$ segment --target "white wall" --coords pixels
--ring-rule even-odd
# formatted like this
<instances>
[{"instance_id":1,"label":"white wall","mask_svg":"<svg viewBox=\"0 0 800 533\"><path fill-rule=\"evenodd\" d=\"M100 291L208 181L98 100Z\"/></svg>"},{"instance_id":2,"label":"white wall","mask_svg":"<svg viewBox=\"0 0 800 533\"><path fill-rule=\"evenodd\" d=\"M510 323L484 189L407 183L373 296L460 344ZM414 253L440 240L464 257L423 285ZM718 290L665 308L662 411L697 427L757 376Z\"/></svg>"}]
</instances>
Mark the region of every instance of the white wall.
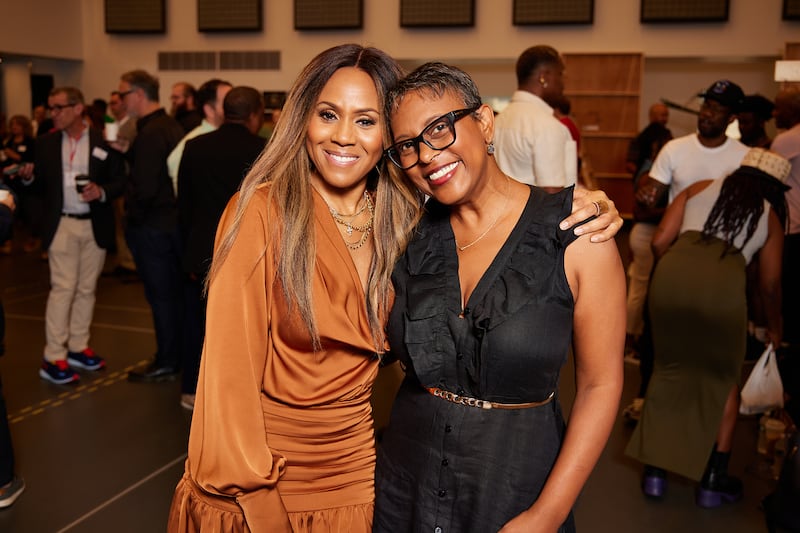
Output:
<instances>
[{"instance_id":1,"label":"white wall","mask_svg":"<svg viewBox=\"0 0 800 533\"><path fill-rule=\"evenodd\" d=\"M587 26L512 26L511 0L477 0L475 26L470 28L403 29L399 27L399 0L364 0L364 29L352 31L298 32L293 29L293 2L289 0L263 0L264 14L263 32L207 34L197 32L196 0L167 0L167 33L163 35L109 35L104 32L104 8L101 0L29 0L21 2L6 2L0 22L0 53L15 53L24 56L82 59L83 67L71 62L60 72L55 72L57 85L76 77L87 98L104 97L117 85L119 74L133 68L142 68L158 73L164 88L181 79L197 84L215 75L239 84L248 84L263 90L286 90L304 64L321 49L344 42L357 42L379 46L399 59L413 62L434 59L456 63L473 73L484 95L507 95L514 89L513 62L520 51L533 44L549 43L563 52L643 52L647 58L642 106L663 95L685 100L691 92L719 77L736 78L749 70L748 64L761 61L764 67L781 55L785 41L800 41L800 22L781 22L782 0L732 0L729 22L709 24L647 25L639 24L639 0L619 0L595 2L595 22ZM278 71L249 72L156 72L158 51L251 50L280 50L283 67ZM771 73L762 67L758 75L740 82L748 93L769 85ZM685 63L690 68L702 58L716 63L721 68L693 70L691 80L679 80ZM668 66L650 61L670 57ZM41 59L32 58L33 69L37 69Z\"/></svg>"}]
</instances>

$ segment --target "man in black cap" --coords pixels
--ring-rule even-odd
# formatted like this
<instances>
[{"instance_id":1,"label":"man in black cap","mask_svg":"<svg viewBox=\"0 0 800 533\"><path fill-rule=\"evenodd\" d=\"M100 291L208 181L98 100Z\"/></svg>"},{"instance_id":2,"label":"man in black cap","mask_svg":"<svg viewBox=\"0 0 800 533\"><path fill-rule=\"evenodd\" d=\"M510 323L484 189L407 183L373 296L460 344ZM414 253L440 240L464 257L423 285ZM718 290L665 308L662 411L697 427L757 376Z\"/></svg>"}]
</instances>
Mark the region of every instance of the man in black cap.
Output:
<instances>
[{"instance_id":1,"label":"man in black cap","mask_svg":"<svg viewBox=\"0 0 800 533\"><path fill-rule=\"evenodd\" d=\"M704 92L697 95L704 99L697 119L697 132L673 140L666 144L659 154L647 178L641 180L636 192L636 200L648 206L654 205L662 196L669 191L669 202L686 187L700 180L714 179L726 176L739 167L741 161L748 149L744 144L726 135L727 126L735 119L745 97L741 87L728 80L720 80L715 82Z\"/></svg>"},{"instance_id":2,"label":"man in black cap","mask_svg":"<svg viewBox=\"0 0 800 533\"><path fill-rule=\"evenodd\" d=\"M706 91L697 95L704 99L697 119L697 132L668 141L658 154L647 176L640 179L635 191L635 201L650 210L667 194L669 203L685 188L698 181L718 179L728 175L738 168L749 148L737 140L726 136L727 127L734 119L743 102L745 95L739 86L728 80L715 81ZM639 343L641 385L636 399L623 412L625 418L633 421L638 420L653 365L653 355L649 340L649 326L645 316L645 331Z\"/></svg>"}]
</instances>

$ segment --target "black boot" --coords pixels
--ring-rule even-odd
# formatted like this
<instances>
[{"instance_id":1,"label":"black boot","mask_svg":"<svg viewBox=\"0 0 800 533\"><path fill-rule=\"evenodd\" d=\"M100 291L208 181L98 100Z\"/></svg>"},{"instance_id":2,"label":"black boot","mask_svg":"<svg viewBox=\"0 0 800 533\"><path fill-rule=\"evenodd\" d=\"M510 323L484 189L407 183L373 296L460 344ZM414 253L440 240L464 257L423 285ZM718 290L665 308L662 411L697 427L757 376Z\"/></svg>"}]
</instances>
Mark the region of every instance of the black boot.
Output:
<instances>
[{"instance_id":1,"label":"black boot","mask_svg":"<svg viewBox=\"0 0 800 533\"><path fill-rule=\"evenodd\" d=\"M644 495L651 498L656 498L660 499L666 491L667 485L666 471L651 465L645 465L644 470L644 474L642 479L641 488Z\"/></svg>"},{"instance_id":2,"label":"black boot","mask_svg":"<svg viewBox=\"0 0 800 533\"><path fill-rule=\"evenodd\" d=\"M731 503L740 500L744 491L741 480L728 474L728 464L731 452L719 452L715 449L711 455L697 493L696 502L699 507L712 508L720 506L725 502Z\"/></svg>"}]
</instances>

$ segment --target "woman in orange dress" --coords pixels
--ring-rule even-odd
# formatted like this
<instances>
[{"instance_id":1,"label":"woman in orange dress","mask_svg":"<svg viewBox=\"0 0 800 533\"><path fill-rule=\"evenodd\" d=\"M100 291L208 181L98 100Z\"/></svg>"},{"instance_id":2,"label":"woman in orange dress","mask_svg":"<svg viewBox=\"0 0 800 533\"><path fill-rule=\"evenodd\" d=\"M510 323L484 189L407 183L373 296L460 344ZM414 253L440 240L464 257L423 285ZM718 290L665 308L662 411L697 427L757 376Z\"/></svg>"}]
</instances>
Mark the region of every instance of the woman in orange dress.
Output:
<instances>
[{"instance_id":1,"label":"woman in orange dress","mask_svg":"<svg viewBox=\"0 0 800 533\"><path fill-rule=\"evenodd\" d=\"M391 271L418 219L421 195L403 176L386 173L381 157L390 137L382 97L401 77L397 63L378 49L342 44L314 57L294 84L268 147L253 166L219 223L215 255L210 273L206 335L184 476L175 491L167 530L171 532L370 532L372 525L375 455L370 396L384 346L384 324L392 300ZM574 223L597 213L594 201L608 200L603 193L585 194L567 223ZM590 223L592 229L606 228L599 238L610 238L620 226L613 205L608 214Z\"/></svg>"},{"instance_id":2,"label":"woman in orange dress","mask_svg":"<svg viewBox=\"0 0 800 533\"><path fill-rule=\"evenodd\" d=\"M412 185L382 173L379 165L386 133L382 95L401 75L396 62L380 50L345 44L322 53L305 68L288 96L283 116L266 151L259 157L220 221L214 262L210 274L207 329L184 478L177 487L170 515L169 531L272 532L301 531L370 531L371 525L375 458L370 396L384 342L383 324L391 299L390 272L417 218L419 199Z\"/></svg>"}]
</instances>

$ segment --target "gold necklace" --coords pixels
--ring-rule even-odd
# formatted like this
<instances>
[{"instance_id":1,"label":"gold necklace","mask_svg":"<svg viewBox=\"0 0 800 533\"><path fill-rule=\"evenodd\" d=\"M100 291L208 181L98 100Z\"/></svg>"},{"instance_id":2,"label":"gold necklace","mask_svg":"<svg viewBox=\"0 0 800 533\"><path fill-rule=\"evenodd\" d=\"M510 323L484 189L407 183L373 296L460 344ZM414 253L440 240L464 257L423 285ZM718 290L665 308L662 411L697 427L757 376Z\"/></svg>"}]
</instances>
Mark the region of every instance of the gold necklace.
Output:
<instances>
[{"instance_id":1,"label":"gold necklace","mask_svg":"<svg viewBox=\"0 0 800 533\"><path fill-rule=\"evenodd\" d=\"M502 217L506 210L508 204L509 198L508 193L510 185L508 176L506 176L506 188L505 201L503 207L500 211L498 215L485 231L479 235L476 239L465 245L461 246L459 245L457 239L455 243L459 251L464 251L478 242L482 239L492 230Z\"/></svg>"},{"instance_id":2,"label":"gold necklace","mask_svg":"<svg viewBox=\"0 0 800 533\"><path fill-rule=\"evenodd\" d=\"M359 215L364 212L367 207L369 202L371 201L368 194L365 189L363 196L365 201L357 211L351 214L340 213L333 208L329 206L329 209L334 217L340 217L353 218Z\"/></svg>"},{"instance_id":3,"label":"gold necklace","mask_svg":"<svg viewBox=\"0 0 800 533\"><path fill-rule=\"evenodd\" d=\"M374 220L374 206L369 195L365 190L364 194L365 202L364 206L355 213L351 215L342 215L335 210L332 206L328 205L330 213L336 222L346 227L347 236L352 236L353 231L366 232L370 231ZM354 224L353 220L347 221L343 217L353 218L364 212L364 209L368 209L370 213L369 218L365 224L361 225Z\"/></svg>"},{"instance_id":4,"label":"gold necklace","mask_svg":"<svg viewBox=\"0 0 800 533\"><path fill-rule=\"evenodd\" d=\"M323 198L326 203L333 218L339 224L345 226L347 235L351 236L354 230L362 233L362 236L356 241L347 241L343 236L343 241L348 249L353 250L361 248L367 241L371 233L374 221L374 206L370 196L365 190L364 195L365 201L364 206L351 215L341 215ZM353 224L352 220L348 221L343 219L342 217L352 218L364 212L366 208L369 212L369 218L365 224L361 225Z\"/></svg>"}]
</instances>

